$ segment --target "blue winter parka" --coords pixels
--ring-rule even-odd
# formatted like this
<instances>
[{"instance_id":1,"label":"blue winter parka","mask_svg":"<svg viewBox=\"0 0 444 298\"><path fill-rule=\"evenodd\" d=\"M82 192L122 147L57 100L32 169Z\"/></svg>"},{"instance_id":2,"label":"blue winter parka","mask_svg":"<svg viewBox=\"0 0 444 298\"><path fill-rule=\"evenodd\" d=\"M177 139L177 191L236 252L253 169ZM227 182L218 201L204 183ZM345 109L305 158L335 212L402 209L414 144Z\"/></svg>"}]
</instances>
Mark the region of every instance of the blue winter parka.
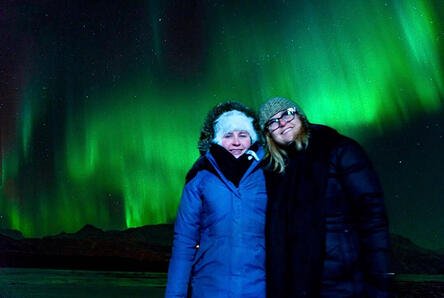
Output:
<instances>
[{"instance_id":1,"label":"blue winter parka","mask_svg":"<svg viewBox=\"0 0 444 298\"><path fill-rule=\"evenodd\" d=\"M209 163L208 169L202 169L185 185L178 210L175 226L173 247L169 267L166 297L228 297L265 297L265 213L267 198L263 171L260 166L260 162L264 155L264 150L260 148L256 153L258 158L253 161L241 179L237 187L223 175L212 154L208 151L205 156Z\"/></svg>"}]
</instances>

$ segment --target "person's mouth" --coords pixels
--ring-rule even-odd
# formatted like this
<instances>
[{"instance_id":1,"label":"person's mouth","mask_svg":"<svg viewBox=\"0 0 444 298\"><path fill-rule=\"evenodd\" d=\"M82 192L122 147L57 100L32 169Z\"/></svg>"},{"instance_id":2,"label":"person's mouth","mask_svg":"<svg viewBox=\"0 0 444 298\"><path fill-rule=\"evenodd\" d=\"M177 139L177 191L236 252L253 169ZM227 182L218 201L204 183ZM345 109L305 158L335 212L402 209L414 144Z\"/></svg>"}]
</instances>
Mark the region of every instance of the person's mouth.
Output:
<instances>
[{"instance_id":1,"label":"person's mouth","mask_svg":"<svg viewBox=\"0 0 444 298\"><path fill-rule=\"evenodd\" d=\"M281 134L285 134L292 130L293 127L288 127L284 129L283 129L281 133Z\"/></svg>"},{"instance_id":2,"label":"person's mouth","mask_svg":"<svg viewBox=\"0 0 444 298\"><path fill-rule=\"evenodd\" d=\"M229 151L234 155L240 155L242 153L242 149L233 149Z\"/></svg>"}]
</instances>

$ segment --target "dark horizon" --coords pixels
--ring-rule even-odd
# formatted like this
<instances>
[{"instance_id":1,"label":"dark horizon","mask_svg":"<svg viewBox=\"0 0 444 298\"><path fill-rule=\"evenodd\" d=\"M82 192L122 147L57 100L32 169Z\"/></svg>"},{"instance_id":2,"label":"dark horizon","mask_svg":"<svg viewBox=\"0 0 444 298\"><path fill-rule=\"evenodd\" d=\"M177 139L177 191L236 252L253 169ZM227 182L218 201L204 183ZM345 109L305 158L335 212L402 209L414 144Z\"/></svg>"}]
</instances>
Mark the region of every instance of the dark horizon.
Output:
<instances>
[{"instance_id":1,"label":"dark horizon","mask_svg":"<svg viewBox=\"0 0 444 298\"><path fill-rule=\"evenodd\" d=\"M166 272L170 256L173 237L173 225L169 224L146 226L119 231L104 231L88 224L76 233L68 234L61 234L40 238L32 238L14 239L4 235L4 231L0 231L0 267L56 268L63 269L121 271L147 271ZM399 235L391 234L392 250L392 270L398 274L419 274L438 275L444 273L444 251L436 252L417 245L409 239Z\"/></svg>"}]
</instances>

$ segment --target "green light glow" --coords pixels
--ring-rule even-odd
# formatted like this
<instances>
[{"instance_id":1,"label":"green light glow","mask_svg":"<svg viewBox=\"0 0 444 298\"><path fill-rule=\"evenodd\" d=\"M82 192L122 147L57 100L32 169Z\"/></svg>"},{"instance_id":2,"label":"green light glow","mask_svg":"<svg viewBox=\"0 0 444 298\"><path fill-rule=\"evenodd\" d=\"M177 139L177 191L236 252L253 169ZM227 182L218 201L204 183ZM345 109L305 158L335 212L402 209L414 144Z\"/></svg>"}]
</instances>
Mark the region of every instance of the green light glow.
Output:
<instances>
[{"instance_id":1,"label":"green light glow","mask_svg":"<svg viewBox=\"0 0 444 298\"><path fill-rule=\"evenodd\" d=\"M29 146L32 130L32 122L34 118L33 115L32 105L32 101L33 95L31 94L25 94L24 99L23 111L23 115L21 124L22 130L22 143L21 147L24 151L24 155L27 156L27 152L29 148ZM32 90L32 88L28 89L25 90L29 91L27 90Z\"/></svg>"},{"instance_id":2,"label":"green light glow","mask_svg":"<svg viewBox=\"0 0 444 298\"><path fill-rule=\"evenodd\" d=\"M402 6L397 9L402 29L404 33L410 60L410 65L411 69L409 73L412 79L421 107L426 110L431 111L439 109L442 103L439 100L443 93L444 88L443 81L443 74L439 62L438 34L435 25L435 19L437 19L427 1L413 1L415 2Z\"/></svg>"},{"instance_id":3,"label":"green light glow","mask_svg":"<svg viewBox=\"0 0 444 298\"><path fill-rule=\"evenodd\" d=\"M228 62L229 73L240 82L245 83L245 78L253 79L252 85L260 88L258 100L281 94L299 99L311 119L315 121L345 128L367 125L381 126L380 122L390 120L390 124L397 124L400 109L404 111L406 120L419 111L436 111L441 107L444 88L437 41L439 36L427 1L397 1L396 10L381 0L351 5L348 1L323 2L324 7L304 6L306 10L294 17L295 12L291 10L284 12L278 22L271 13L271 20L264 17L245 21L241 31L237 23L228 25L223 36L222 49L228 48L226 56L219 52L212 69L216 69L221 57ZM226 73L222 70L218 75L221 81L226 80ZM221 45L215 43L215 52Z\"/></svg>"},{"instance_id":4,"label":"green light glow","mask_svg":"<svg viewBox=\"0 0 444 298\"><path fill-rule=\"evenodd\" d=\"M198 156L197 145L201 124L208 110L216 103L234 98L256 108L268 97L285 96L299 101L312 122L329 124L345 132L367 126L381 132L403 124L421 113L438 111L443 106L444 88L442 62L443 49L439 42L439 28L430 1L363 1L356 5L344 0L306 3L289 2L278 5L258 5L253 11L245 4L235 11L232 7L207 8L204 26L206 39L201 52L191 58L200 68L201 73L191 72L185 75L173 67L166 69L168 58L164 52L163 42L175 43L163 35L168 18L162 4L152 4L147 13L150 40L141 45L146 48L143 58L152 62L140 65L136 72L124 72L124 78L115 84L105 79L82 83L91 87L87 91L77 92L73 77L82 77L85 72L71 70L61 91L66 99L65 110L59 111L50 100L60 94L50 89L57 87L48 83L56 74L57 64L42 74L36 71L29 74L37 82L23 87L21 116L18 120L19 138L13 151L2 153L3 177L0 207L7 216L1 225L20 230L29 236L75 231L87 223L106 229L122 228L168 222L174 219L186 172ZM87 61L89 45L81 45L78 56L62 59L59 64L73 67L81 57ZM46 60L37 56L30 63L44 65ZM5 191L6 181L10 181L16 191ZM48 154L39 151L45 144L50 139ZM47 121L49 130L35 125ZM123 52L134 53L129 43Z\"/></svg>"},{"instance_id":5,"label":"green light glow","mask_svg":"<svg viewBox=\"0 0 444 298\"><path fill-rule=\"evenodd\" d=\"M125 223L127 227L139 226L148 223L161 223L171 220L175 214L175 210L186 170L197 156L196 143L200 122L187 123L187 119L200 119L204 110L188 111L178 106L172 108L171 104L161 99L175 95L150 95L136 100L132 97L116 91L108 98L116 103L104 108L98 108L88 114L88 129L86 134L81 135L71 128L67 145L67 166L69 174L80 186L94 179L96 184L88 188L91 192L107 189L112 193L122 196L125 214ZM189 135L194 131L194 137ZM94 220L94 216L88 220Z\"/></svg>"}]
</instances>

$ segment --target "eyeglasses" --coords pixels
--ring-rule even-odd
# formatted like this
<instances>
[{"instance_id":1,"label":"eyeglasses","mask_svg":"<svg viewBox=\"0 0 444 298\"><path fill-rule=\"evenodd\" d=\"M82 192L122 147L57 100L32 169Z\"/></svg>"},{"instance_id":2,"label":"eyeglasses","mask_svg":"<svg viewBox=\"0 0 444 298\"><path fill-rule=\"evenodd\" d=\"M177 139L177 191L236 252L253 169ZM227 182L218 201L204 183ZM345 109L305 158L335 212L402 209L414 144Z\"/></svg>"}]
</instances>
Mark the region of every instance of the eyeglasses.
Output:
<instances>
[{"instance_id":1,"label":"eyeglasses","mask_svg":"<svg viewBox=\"0 0 444 298\"><path fill-rule=\"evenodd\" d=\"M291 121L295 118L296 113L296 109L294 108L289 108L282 113L280 117L276 118L273 118L268 121L265 126L267 127L270 132L272 132L281 127L281 120L285 123L282 125L284 125Z\"/></svg>"}]
</instances>

